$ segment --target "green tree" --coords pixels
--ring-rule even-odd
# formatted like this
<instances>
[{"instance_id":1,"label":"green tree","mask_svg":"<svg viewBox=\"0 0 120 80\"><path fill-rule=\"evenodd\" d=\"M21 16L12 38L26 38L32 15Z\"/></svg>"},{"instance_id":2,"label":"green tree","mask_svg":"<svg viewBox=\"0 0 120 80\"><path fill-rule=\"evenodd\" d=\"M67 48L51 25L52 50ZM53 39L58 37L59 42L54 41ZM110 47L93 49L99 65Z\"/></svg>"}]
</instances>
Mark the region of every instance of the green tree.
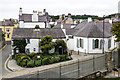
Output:
<instances>
[{"instance_id":1,"label":"green tree","mask_svg":"<svg viewBox=\"0 0 120 80\"><path fill-rule=\"evenodd\" d=\"M58 52L59 50L59 46L63 46L62 47L64 50L64 54L66 52L67 48L67 46L64 40L56 40L56 42L54 43L56 43L55 47L55 51Z\"/></svg>"},{"instance_id":2,"label":"green tree","mask_svg":"<svg viewBox=\"0 0 120 80\"><path fill-rule=\"evenodd\" d=\"M52 41L53 38L49 35L47 35L42 38L41 39L40 43L39 41L39 46L40 48L44 54L49 54L49 49L50 51L53 47L54 48L55 43L53 42Z\"/></svg>"},{"instance_id":3,"label":"green tree","mask_svg":"<svg viewBox=\"0 0 120 80\"><path fill-rule=\"evenodd\" d=\"M113 25L111 29L111 31L113 34L114 35L116 36L114 37L118 39L114 40L117 42L120 41L120 21L116 21L118 22L113 23Z\"/></svg>"},{"instance_id":4,"label":"green tree","mask_svg":"<svg viewBox=\"0 0 120 80\"><path fill-rule=\"evenodd\" d=\"M14 39L13 42L13 46L15 46L19 48L19 52L21 53L25 53L25 47L27 44L25 39Z\"/></svg>"}]
</instances>

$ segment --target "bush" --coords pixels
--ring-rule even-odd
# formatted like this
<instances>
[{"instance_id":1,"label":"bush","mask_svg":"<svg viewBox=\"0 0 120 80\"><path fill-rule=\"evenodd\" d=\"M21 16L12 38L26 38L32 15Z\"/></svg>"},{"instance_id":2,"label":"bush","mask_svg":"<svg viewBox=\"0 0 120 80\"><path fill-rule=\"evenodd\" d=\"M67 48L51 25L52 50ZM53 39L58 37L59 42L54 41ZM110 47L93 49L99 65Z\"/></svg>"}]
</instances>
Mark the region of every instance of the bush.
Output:
<instances>
[{"instance_id":1,"label":"bush","mask_svg":"<svg viewBox=\"0 0 120 80\"><path fill-rule=\"evenodd\" d=\"M59 62L60 61L60 57L59 56L55 56L57 57L54 57L55 62Z\"/></svg>"},{"instance_id":2,"label":"bush","mask_svg":"<svg viewBox=\"0 0 120 80\"><path fill-rule=\"evenodd\" d=\"M65 55L60 55L59 58L60 56L60 61L65 61L66 60Z\"/></svg>"},{"instance_id":3,"label":"bush","mask_svg":"<svg viewBox=\"0 0 120 80\"><path fill-rule=\"evenodd\" d=\"M66 55L66 60L70 60L72 58L68 55Z\"/></svg>"},{"instance_id":4,"label":"bush","mask_svg":"<svg viewBox=\"0 0 120 80\"><path fill-rule=\"evenodd\" d=\"M17 60L17 59L23 57L21 56L26 56L26 54L24 53L20 53L16 54L14 59Z\"/></svg>"},{"instance_id":5,"label":"bush","mask_svg":"<svg viewBox=\"0 0 120 80\"><path fill-rule=\"evenodd\" d=\"M49 62L48 58L44 58L43 60L42 58L42 64L45 65L49 64Z\"/></svg>"},{"instance_id":6,"label":"bush","mask_svg":"<svg viewBox=\"0 0 120 80\"><path fill-rule=\"evenodd\" d=\"M30 60L32 59L28 56L23 56L22 55L21 60L26 59Z\"/></svg>"},{"instance_id":7,"label":"bush","mask_svg":"<svg viewBox=\"0 0 120 80\"><path fill-rule=\"evenodd\" d=\"M27 60L25 61L21 61L20 66L25 67L27 64Z\"/></svg>"},{"instance_id":8,"label":"bush","mask_svg":"<svg viewBox=\"0 0 120 80\"><path fill-rule=\"evenodd\" d=\"M35 60L35 66L40 66L41 64L41 60L37 60L36 62Z\"/></svg>"},{"instance_id":9,"label":"bush","mask_svg":"<svg viewBox=\"0 0 120 80\"><path fill-rule=\"evenodd\" d=\"M30 58L31 57L33 57L38 54L33 52L31 53L29 53Z\"/></svg>"},{"instance_id":10,"label":"bush","mask_svg":"<svg viewBox=\"0 0 120 80\"><path fill-rule=\"evenodd\" d=\"M19 58L17 60L17 65L21 65L20 64L22 60Z\"/></svg>"},{"instance_id":11,"label":"bush","mask_svg":"<svg viewBox=\"0 0 120 80\"><path fill-rule=\"evenodd\" d=\"M28 60L27 67L34 67L34 62L35 61L31 60L29 62Z\"/></svg>"}]
</instances>

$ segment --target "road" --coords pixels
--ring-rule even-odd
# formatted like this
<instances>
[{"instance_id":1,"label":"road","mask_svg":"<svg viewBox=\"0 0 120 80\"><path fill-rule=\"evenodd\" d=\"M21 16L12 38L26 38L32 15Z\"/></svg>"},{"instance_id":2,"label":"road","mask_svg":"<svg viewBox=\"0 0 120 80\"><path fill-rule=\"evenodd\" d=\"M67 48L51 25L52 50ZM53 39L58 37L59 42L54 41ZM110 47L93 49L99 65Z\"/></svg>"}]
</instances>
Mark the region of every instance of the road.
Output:
<instances>
[{"instance_id":1,"label":"road","mask_svg":"<svg viewBox=\"0 0 120 80\"><path fill-rule=\"evenodd\" d=\"M0 70L1 72L2 70L2 76L9 73L5 68L4 65L8 57L11 52L11 45L9 43L5 48L0 51L0 57L1 55L0 59L0 63L2 66Z\"/></svg>"}]
</instances>

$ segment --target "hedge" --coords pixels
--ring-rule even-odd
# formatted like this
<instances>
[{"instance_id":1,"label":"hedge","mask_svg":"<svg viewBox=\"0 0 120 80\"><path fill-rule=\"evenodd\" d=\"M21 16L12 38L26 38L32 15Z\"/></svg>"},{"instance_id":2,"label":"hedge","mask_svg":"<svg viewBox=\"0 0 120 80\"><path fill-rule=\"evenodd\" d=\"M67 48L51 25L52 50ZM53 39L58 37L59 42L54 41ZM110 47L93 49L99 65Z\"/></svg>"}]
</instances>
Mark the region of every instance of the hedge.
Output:
<instances>
[{"instance_id":1,"label":"hedge","mask_svg":"<svg viewBox=\"0 0 120 80\"><path fill-rule=\"evenodd\" d=\"M49 62L48 58L44 58L43 60L42 58L42 64L45 65L49 64Z\"/></svg>"},{"instance_id":2,"label":"hedge","mask_svg":"<svg viewBox=\"0 0 120 80\"><path fill-rule=\"evenodd\" d=\"M41 60L37 60L36 62L35 60L35 66L40 66L41 64Z\"/></svg>"},{"instance_id":3,"label":"hedge","mask_svg":"<svg viewBox=\"0 0 120 80\"><path fill-rule=\"evenodd\" d=\"M34 62L35 61L31 60L29 62L28 60L27 67L34 67Z\"/></svg>"}]
</instances>

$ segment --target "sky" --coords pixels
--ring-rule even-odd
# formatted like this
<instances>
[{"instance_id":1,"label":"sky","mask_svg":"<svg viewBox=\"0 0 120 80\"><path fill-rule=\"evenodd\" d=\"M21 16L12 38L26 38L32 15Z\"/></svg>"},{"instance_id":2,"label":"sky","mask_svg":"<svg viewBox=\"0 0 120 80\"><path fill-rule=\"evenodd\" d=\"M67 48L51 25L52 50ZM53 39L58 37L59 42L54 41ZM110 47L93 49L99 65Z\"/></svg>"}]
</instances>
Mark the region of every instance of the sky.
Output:
<instances>
[{"instance_id":1,"label":"sky","mask_svg":"<svg viewBox=\"0 0 120 80\"><path fill-rule=\"evenodd\" d=\"M43 9L46 9L49 14L52 15L57 15L66 14L66 16L69 12L70 13L74 15L82 15L86 14L91 15L96 15L100 16L113 14L118 12L118 3L120 0L0 0L0 20L3 20L3 18L9 19L10 18L14 18L18 19L19 12L19 8L22 7L23 11L23 13L31 13L34 11L32 10L43 11Z\"/></svg>"}]
</instances>

